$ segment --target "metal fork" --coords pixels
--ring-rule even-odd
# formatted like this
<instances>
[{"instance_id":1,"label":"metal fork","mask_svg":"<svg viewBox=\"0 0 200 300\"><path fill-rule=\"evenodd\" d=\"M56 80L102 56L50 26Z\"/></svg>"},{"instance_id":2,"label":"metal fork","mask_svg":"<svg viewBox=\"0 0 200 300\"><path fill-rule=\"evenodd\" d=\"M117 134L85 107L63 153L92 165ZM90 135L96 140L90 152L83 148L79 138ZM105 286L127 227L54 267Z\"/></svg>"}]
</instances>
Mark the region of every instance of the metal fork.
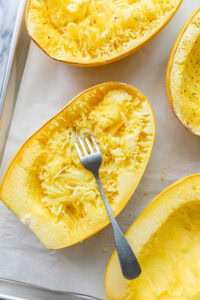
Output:
<instances>
[{"instance_id":1,"label":"metal fork","mask_svg":"<svg viewBox=\"0 0 200 300\"><path fill-rule=\"evenodd\" d=\"M91 172L92 172L95 177L97 183L107 211L113 229L115 242L119 260L120 262L122 272L125 278L130 280L136 278L140 275L141 271L140 266L135 255L132 250L127 240L122 232L119 227L113 214L110 206L103 189L99 176L99 169L102 163L102 156L98 146L93 136L90 136L91 142L87 136L83 139L77 134L77 139L74 143L77 152L81 162L84 167ZM85 142L87 144L86 148Z\"/></svg>"}]
</instances>

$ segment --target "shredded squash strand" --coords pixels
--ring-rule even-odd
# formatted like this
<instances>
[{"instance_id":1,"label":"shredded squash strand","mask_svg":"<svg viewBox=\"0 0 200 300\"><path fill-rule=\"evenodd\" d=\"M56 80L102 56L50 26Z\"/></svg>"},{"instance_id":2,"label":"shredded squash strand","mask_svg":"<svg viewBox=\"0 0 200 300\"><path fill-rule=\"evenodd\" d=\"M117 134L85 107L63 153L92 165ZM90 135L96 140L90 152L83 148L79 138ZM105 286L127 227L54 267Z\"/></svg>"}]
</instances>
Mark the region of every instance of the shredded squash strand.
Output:
<instances>
[{"instance_id":1,"label":"shredded squash strand","mask_svg":"<svg viewBox=\"0 0 200 300\"><path fill-rule=\"evenodd\" d=\"M87 136L91 134L95 137L98 142L103 158L103 163L100 169L100 178L113 210L116 211L119 204L118 193L119 195L119 179L121 174L125 171L130 173L130 176L137 177L137 173L143 170L144 164L148 155L153 136L151 132L151 122L149 113L145 110L146 103L140 95L136 95L134 100L132 95L120 89L115 89L99 95L94 93L84 100L68 107L67 114L63 113L59 118L54 121L45 133L37 138L37 142L39 149L39 154L27 169L27 185L30 189L29 193L34 195L35 189L39 189L42 204L55 216L63 218L66 222L68 227L75 226L77 222L81 219L92 221L92 211L97 208L99 216L106 217L104 205L95 182L93 175L82 166L76 152L73 144L77 132L82 136ZM33 185L35 178L39 178L39 184ZM74 223L69 221L74 218ZM55 129L50 133L51 129L56 127ZM71 121L67 118L71 116Z\"/></svg>"}]
</instances>

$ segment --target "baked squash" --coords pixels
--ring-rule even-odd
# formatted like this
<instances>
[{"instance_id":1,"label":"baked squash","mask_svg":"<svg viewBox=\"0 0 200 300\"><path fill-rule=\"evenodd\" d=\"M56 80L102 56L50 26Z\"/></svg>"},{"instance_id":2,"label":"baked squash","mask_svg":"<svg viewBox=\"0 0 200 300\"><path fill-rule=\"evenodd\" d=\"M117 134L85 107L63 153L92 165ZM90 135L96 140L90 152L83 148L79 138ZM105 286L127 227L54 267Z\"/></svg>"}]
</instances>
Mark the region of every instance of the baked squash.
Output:
<instances>
[{"instance_id":1,"label":"baked squash","mask_svg":"<svg viewBox=\"0 0 200 300\"><path fill-rule=\"evenodd\" d=\"M137 279L130 281L123 278L118 261L116 251L112 256L108 265L106 276L106 293L107 299L112 300L132 299L137 300L161 300L174 299L189 300L200 299L200 260L199 256L200 250L200 174L196 174L187 177L175 183L167 188L152 201L130 228L126 235L133 248L141 266L142 271L141 275Z\"/></svg>"},{"instance_id":2,"label":"baked squash","mask_svg":"<svg viewBox=\"0 0 200 300\"><path fill-rule=\"evenodd\" d=\"M93 175L82 166L76 152L73 143L77 131L81 136L91 134L96 138L102 153L103 163L100 169L100 177L109 202L115 215L119 214L130 198L137 186L143 174L151 153L154 140L155 130L154 116L151 106L143 94L134 87L118 83L111 82L99 85L85 91L74 99L60 112L48 122L31 137L25 143L13 159L4 177L0 190L0 198L38 237L47 248L57 249L69 246L85 239L106 226L109 222L106 211Z\"/></svg>"},{"instance_id":3,"label":"baked squash","mask_svg":"<svg viewBox=\"0 0 200 300\"><path fill-rule=\"evenodd\" d=\"M185 126L196 135L200 135L200 103L199 105L200 97L200 5L197 10L192 15L187 22L180 33L174 46L169 60L167 72L167 90L170 103L171 106L176 115Z\"/></svg>"},{"instance_id":4,"label":"baked squash","mask_svg":"<svg viewBox=\"0 0 200 300\"><path fill-rule=\"evenodd\" d=\"M103 0L29 0L26 18L27 27L30 37L38 44L41 49L54 59L68 63L83 66L95 66L105 64L119 59L130 54L139 48L156 35L170 20L177 10L182 0Z\"/></svg>"}]
</instances>

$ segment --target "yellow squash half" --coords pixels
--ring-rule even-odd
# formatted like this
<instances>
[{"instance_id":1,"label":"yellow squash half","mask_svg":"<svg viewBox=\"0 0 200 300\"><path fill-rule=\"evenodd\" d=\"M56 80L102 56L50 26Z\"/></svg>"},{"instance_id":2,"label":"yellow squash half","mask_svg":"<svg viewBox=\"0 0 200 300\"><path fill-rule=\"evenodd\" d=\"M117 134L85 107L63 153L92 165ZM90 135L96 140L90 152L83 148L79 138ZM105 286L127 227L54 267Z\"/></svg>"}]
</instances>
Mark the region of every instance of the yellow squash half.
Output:
<instances>
[{"instance_id":1,"label":"yellow squash half","mask_svg":"<svg viewBox=\"0 0 200 300\"><path fill-rule=\"evenodd\" d=\"M119 265L116 252L112 255L107 269L106 280L106 295L109 300L173 300L177 299L186 300L200 300L200 259L199 255L200 251L200 174L196 174L187 177L171 185L155 198L134 223L130 228L126 235L132 246L139 260L142 271L141 275L135 280L129 281L123 278Z\"/></svg>"},{"instance_id":2,"label":"yellow squash half","mask_svg":"<svg viewBox=\"0 0 200 300\"><path fill-rule=\"evenodd\" d=\"M167 90L170 103L171 106L176 115L184 125L196 135L200 135L200 5L197 10L192 15L187 22L180 33L174 46L169 60L167 72Z\"/></svg>"},{"instance_id":3,"label":"yellow squash half","mask_svg":"<svg viewBox=\"0 0 200 300\"><path fill-rule=\"evenodd\" d=\"M85 239L106 226L109 222L106 212L93 175L82 166L75 150L73 143L77 132L82 136L91 134L96 138L103 156L103 163L100 169L100 177L113 211L115 215L119 214L130 198L140 181L151 154L155 132L155 125L153 112L150 104L142 93L135 88L124 84L111 82L99 85L83 92L74 99L61 111L26 141L11 163L4 177L0 190L0 198L38 237L47 248L55 249L69 246Z\"/></svg>"},{"instance_id":4,"label":"yellow squash half","mask_svg":"<svg viewBox=\"0 0 200 300\"><path fill-rule=\"evenodd\" d=\"M83 66L96 66L115 61L130 54L135 51L156 35L170 20L177 10L182 0L103 0L29 0L26 18L27 28L30 36L39 46L44 51L54 59L68 63Z\"/></svg>"}]
</instances>

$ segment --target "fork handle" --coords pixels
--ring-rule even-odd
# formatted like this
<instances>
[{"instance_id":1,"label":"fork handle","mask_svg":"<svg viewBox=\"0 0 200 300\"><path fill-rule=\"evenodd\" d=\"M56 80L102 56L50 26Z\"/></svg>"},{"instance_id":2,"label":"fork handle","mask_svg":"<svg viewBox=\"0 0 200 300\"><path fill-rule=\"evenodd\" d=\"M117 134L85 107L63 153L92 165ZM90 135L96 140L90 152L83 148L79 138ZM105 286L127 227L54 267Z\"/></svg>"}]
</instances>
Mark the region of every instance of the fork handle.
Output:
<instances>
[{"instance_id":1,"label":"fork handle","mask_svg":"<svg viewBox=\"0 0 200 300\"><path fill-rule=\"evenodd\" d=\"M95 177L97 183L102 197L104 201L105 206L110 219L114 234L115 243L121 267L122 272L125 278L130 280L133 279L137 278L140 274L141 273L141 269L136 257L127 240L124 235L120 229L116 220L114 216L108 201L103 189L98 173Z\"/></svg>"}]
</instances>

